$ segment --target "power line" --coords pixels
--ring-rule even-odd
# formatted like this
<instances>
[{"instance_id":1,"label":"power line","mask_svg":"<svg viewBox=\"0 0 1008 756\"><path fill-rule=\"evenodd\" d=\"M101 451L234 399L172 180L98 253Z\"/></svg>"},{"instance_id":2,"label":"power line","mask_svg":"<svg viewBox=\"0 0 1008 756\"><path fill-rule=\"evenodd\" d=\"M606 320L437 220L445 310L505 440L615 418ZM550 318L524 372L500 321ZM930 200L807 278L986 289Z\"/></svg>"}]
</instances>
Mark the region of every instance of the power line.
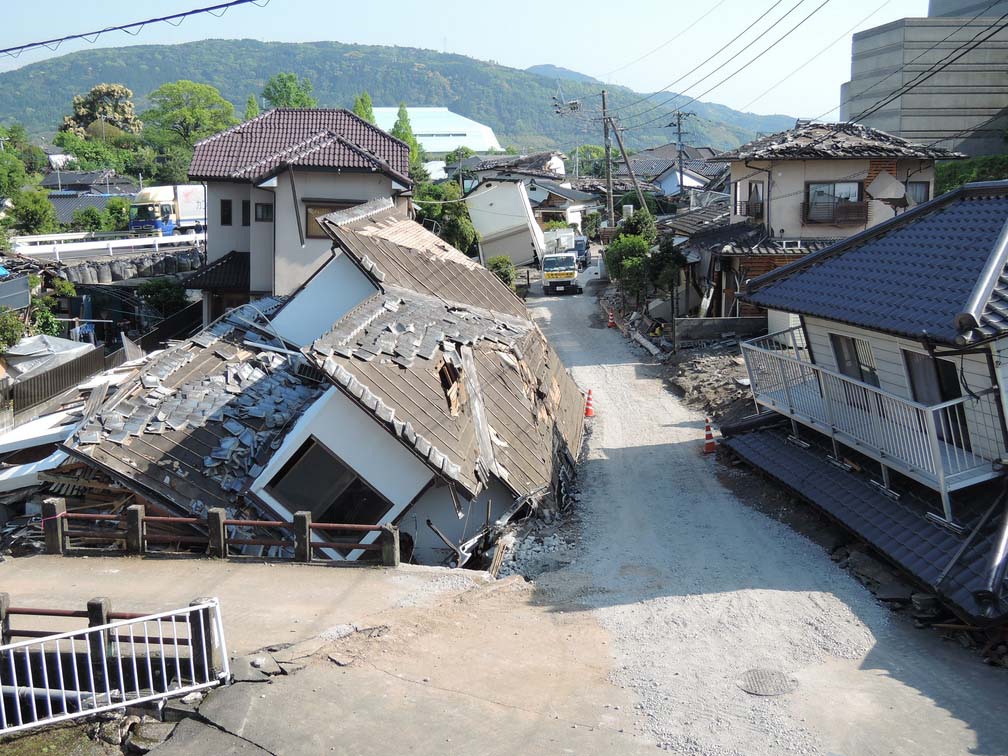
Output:
<instances>
[{"instance_id":1,"label":"power line","mask_svg":"<svg viewBox=\"0 0 1008 756\"><path fill-rule=\"evenodd\" d=\"M821 4L784 34L759 53L716 84L699 94L693 97L684 104L677 106L678 110L690 105L719 87L747 68L789 36L827 5L832 0L824 0ZM627 128L639 129L667 116L660 114L646 122L634 125Z\"/></svg>"},{"instance_id":2,"label":"power line","mask_svg":"<svg viewBox=\"0 0 1008 756\"><path fill-rule=\"evenodd\" d=\"M646 53L624 65L612 70L607 74L607 78L611 79L612 75L621 71L649 57L678 39L705 19L727 1L725 0L720 0L716 4L698 18L691 24L683 29L677 34L670 39Z\"/></svg>"},{"instance_id":3,"label":"power line","mask_svg":"<svg viewBox=\"0 0 1008 756\"><path fill-rule=\"evenodd\" d=\"M661 92L668 90L701 68L725 50L762 20L784 0L777 0L768 9L731 40L702 62L674 81L653 93L644 96L628 104L612 109L618 112L634 106L651 98ZM799 0L798 4L782 16L775 24L779 22L806 0ZM635 117L654 109L653 107L630 117Z\"/></svg>"},{"instance_id":4,"label":"power line","mask_svg":"<svg viewBox=\"0 0 1008 756\"><path fill-rule=\"evenodd\" d=\"M93 45L101 35L119 30L136 37L145 26L162 22L177 26L188 17L205 13L219 17L232 7L249 4L264 8L270 0L233 0L227 2L195 9L171 15L120 25L108 27L99 30L72 35L0 49L0 53L16 58L26 51L43 47L51 51L57 50L62 43L75 40L83 40Z\"/></svg>"},{"instance_id":5,"label":"power line","mask_svg":"<svg viewBox=\"0 0 1008 756\"><path fill-rule=\"evenodd\" d=\"M758 101L796 74L833 47L840 42L846 39L848 35L878 13L892 2L892 0L886 0L882 4L847 30L832 42L778 81L738 109L743 111L754 103ZM996 3L1001 0L995 0Z\"/></svg>"}]
</instances>

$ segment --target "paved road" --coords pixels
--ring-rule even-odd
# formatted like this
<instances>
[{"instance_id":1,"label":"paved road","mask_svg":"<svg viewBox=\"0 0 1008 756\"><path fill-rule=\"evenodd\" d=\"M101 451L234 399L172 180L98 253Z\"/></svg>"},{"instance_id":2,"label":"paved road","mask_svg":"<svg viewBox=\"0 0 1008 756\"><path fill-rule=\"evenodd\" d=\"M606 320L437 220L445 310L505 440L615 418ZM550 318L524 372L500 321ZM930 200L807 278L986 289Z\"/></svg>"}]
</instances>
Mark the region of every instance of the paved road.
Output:
<instances>
[{"instance_id":1,"label":"paved road","mask_svg":"<svg viewBox=\"0 0 1008 756\"><path fill-rule=\"evenodd\" d=\"M540 602L566 606L577 600L609 633L615 682L638 694L638 733L651 733L662 746L680 753L705 754L821 753L826 754L1008 754L1008 673L985 666L974 656L888 613L865 589L832 563L821 549L739 502L719 481L718 462L701 455L703 419L665 390L655 368L616 331L604 328L591 287L585 295L530 299L534 313L582 388L592 388L597 415L582 476L582 552L573 566L537 580ZM794 692L778 697L751 696L736 685L741 675L751 669L771 670L797 682Z\"/></svg>"}]
</instances>

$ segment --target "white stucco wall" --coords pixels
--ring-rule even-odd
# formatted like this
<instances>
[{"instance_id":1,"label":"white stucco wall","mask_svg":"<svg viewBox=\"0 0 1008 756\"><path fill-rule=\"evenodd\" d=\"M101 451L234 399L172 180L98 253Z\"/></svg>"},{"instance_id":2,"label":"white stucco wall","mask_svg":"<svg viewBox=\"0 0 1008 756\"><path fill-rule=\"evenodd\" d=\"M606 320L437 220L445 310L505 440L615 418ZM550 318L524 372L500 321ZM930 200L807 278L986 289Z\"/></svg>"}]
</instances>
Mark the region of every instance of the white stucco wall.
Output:
<instances>
[{"instance_id":1,"label":"white stucco wall","mask_svg":"<svg viewBox=\"0 0 1008 756\"><path fill-rule=\"evenodd\" d=\"M483 183L465 199L473 223L480 235L484 262L490 257L497 255L507 255L517 266L530 262L537 253L541 256L543 245L542 231L536 222L524 185L520 182L500 182L491 180Z\"/></svg>"},{"instance_id":2,"label":"white stucco wall","mask_svg":"<svg viewBox=\"0 0 1008 756\"><path fill-rule=\"evenodd\" d=\"M391 508L378 524L392 523L433 478L433 473L367 413L337 389L331 387L297 422L261 474L250 486L250 490L273 509L277 516L291 523L294 515L265 491L266 485L310 436L315 438L355 471L368 485L391 502ZM378 534L368 534L363 542L372 543ZM352 552L349 557L354 560L362 552Z\"/></svg>"},{"instance_id":3,"label":"white stucco wall","mask_svg":"<svg viewBox=\"0 0 1008 756\"><path fill-rule=\"evenodd\" d=\"M298 201L295 208L289 173L285 172L278 176L275 191L275 265L273 273L273 293L284 295L289 294L302 284L317 270L327 257L331 246L331 239L306 238L302 246L298 225L300 219L302 230L307 234L305 213L307 200L361 203L374 198L391 196L393 191L391 178L377 173L343 173L295 171L294 180Z\"/></svg>"},{"instance_id":4,"label":"white stucco wall","mask_svg":"<svg viewBox=\"0 0 1008 756\"><path fill-rule=\"evenodd\" d=\"M807 182L859 181L864 182L868 174L870 160L749 161L748 167L743 161L731 162L731 175L734 200L732 222L742 222L746 217L737 214L737 202L749 199L749 182L763 182L764 198L769 197L769 221L776 236L783 229L785 238L839 238L846 237L893 217L893 210L882 202L871 201L867 223L834 225L825 223L802 223L802 210ZM902 182L908 180L930 183L929 197L934 198L934 168L930 161L914 160L898 160L895 178ZM772 179L768 188L766 168L772 171ZM763 223L768 218L765 209Z\"/></svg>"},{"instance_id":5,"label":"white stucco wall","mask_svg":"<svg viewBox=\"0 0 1008 756\"><path fill-rule=\"evenodd\" d=\"M340 251L307 284L271 321L275 329L287 340L302 347L310 345L313 341L332 328L333 324L354 307L378 290L371 281L350 259L344 252Z\"/></svg>"},{"instance_id":6,"label":"white stucco wall","mask_svg":"<svg viewBox=\"0 0 1008 756\"><path fill-rule=\"evenodd\" d=\"M241 183L207 182L207 261L212 262L232 251L250 252L250 227L241 226L241 201L250 199L250 185ZM221 217L220 208L222 199L230 199L232 204L232 226L222 226L220 222Z\"/></svg>"}]
</instances>

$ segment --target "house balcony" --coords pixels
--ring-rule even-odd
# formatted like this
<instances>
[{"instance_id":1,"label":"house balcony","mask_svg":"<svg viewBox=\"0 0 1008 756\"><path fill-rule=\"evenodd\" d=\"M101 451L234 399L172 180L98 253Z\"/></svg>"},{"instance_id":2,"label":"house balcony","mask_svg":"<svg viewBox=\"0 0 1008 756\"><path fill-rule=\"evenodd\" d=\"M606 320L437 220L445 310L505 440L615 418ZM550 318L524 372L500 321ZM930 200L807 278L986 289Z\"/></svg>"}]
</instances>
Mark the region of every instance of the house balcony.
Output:
<instances>
[{"instance_id":1,"label":"house balcony","mask_svg":"<svg viewBox=\"0 0 1008 756\"><path fill-rule=\"evenodd\" d=\"M832 225L862 225L868 221L869 211L869 205L867 201L834 200L816 200L815 202L802 202L802 218L804 223L814 224L818 223Z\"/></svg>"},{"instance_id":2,"label":"house balcony","mask_svg":"<svg viewBox=\"0 0 1008 756\"><path fill-rule=\"evenodd\" d=\"M1001 476L997 463L1005 441L997 388L930 406L918 403L812 363L800 326L742 343L742 347L755 402L832 438L835 458L842 460L837 444L845 445L880 463L885 487L889 487L889 470L894 470L932 489L941 496L946 523L955 524L949 493Z\"/></svg>"},{"instance_id":3,"label":"house balcony","mask_svg":"<svg viewBox=\"0 0 1008 756\"><path fill-rule=\"evenodd\" d=\"M753 220L762 220L764 211L764 203L762 200L746 201L740 200L735 203L735 216L743 216Z\"/></svg>"}]
</instances>

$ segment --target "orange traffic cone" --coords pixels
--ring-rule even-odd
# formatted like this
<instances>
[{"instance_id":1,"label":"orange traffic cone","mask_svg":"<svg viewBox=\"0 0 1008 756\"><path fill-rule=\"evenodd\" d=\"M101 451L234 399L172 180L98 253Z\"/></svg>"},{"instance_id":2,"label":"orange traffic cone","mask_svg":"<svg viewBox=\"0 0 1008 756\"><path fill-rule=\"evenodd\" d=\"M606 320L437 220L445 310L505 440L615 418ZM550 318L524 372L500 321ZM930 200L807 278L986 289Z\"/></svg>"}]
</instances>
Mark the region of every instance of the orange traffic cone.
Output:
<instances>
[{"instance_id":1,"label":"orange traffic cone","mask_svg":"<svg viewBox=\"0 0 1008 756\"><path fill-rule=\"evenodd\" d=\"M585 417L588 418L594 417L595 415L593 407L593 401L592 392L589 388L585 408Z\"/></svg>"},{"instance_id":2,"label":"orange traffic cone","mask_svg":"<svg viewBox=\"0 0 1008 756\"><path fill-rule=\"evenodd\" d=\"M704 455L716 452L716 447L709 417L706 418L705 435L705 441L703 451Z\"/></svg>"},{"instance_id":3,"label":"orange traffic cone","mask_svg":"<svg viewBox=\"0 0 1008 756\"><path fill-rule=\"evenodd\" d=\"M609 315L607 327L610 328L615 328L616 324L614 310L610 308Z\"/></svg>"}]
</instances>

